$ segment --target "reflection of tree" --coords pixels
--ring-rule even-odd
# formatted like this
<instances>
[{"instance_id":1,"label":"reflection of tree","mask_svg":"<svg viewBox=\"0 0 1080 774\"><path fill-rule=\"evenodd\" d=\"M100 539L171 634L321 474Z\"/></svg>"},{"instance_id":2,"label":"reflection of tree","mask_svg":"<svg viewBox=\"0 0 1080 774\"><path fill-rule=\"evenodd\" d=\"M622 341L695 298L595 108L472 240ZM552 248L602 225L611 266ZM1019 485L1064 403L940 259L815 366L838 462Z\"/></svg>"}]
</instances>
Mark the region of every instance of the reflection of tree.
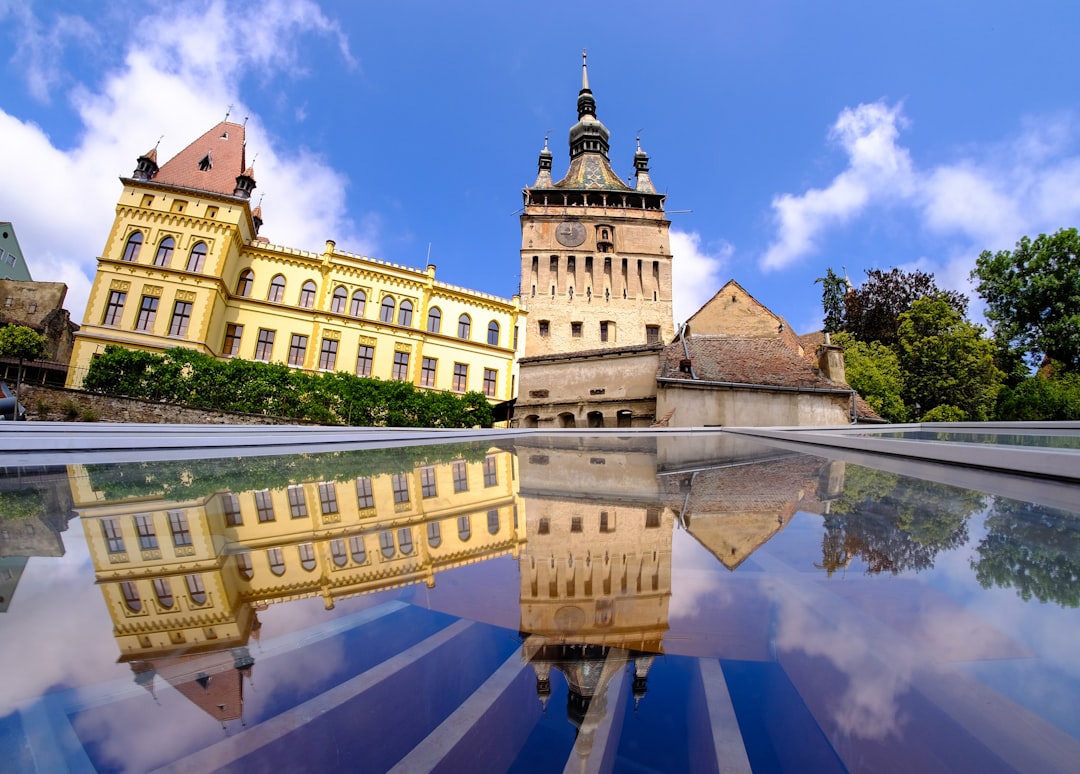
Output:
<instances>
[{"instance_id":1,"label":"reflection of tree","mask_svg":"<svg viewBox=\"0 0 1080 774\"><path fill-rule=\"evenodd\" d=\"M1028 600L1033 596L1041 602L1053 601L1063 606L1077 607L1080 603L1080 517L1076 513L1004 498L995 498L994 505L986 522L988 532L977 548L979 559L972 562L978 580L985 589L994 585L1006 588L1015 588L1022 599Z\"/></svg>"},{"instance_id":2,"label":"reflection of tree","mask_svg":"<svg viewBox=\"0 0 1080 774\"><path fill-rule=\"evenodd\" d=\"M894 575L907 570L919 571L931 568L938 552L961 546L967 539L966 519L983 505L983 496L976 492L947 485L907 478L894 474L858 466L847 466L844 494L831 505L830 513L825 516L821 568L831 574L857 558L865 562L869 575L887 572Z\"/></svg>"},{"instance_id":3,"label":"reflection of tree","mask_svg":"<svg viewBox=\"0 0 1080 774\"><path fill-rule=\"evenodd\" d=\"M33 489L27 489L18 491L0 492L0 520L18 521L28 519L45 514L45 500L41 492Z\"/></svg>"}]
</instances>

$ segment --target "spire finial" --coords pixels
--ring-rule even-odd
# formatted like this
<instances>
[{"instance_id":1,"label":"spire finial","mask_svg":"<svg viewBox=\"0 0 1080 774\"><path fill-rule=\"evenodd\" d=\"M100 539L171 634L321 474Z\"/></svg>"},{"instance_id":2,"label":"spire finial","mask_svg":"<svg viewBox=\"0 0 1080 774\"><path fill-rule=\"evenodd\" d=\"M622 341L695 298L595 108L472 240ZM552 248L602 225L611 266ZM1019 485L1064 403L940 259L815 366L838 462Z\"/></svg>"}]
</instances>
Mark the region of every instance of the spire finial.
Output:
<instances>
[{"instance_id":1,"label":"spire finial","mask_svg":"<svg viewBox=\"0 0 1080 774\"><path fill-rule=\"evenodd\" d=\"M589 91L590 89L588 81L587 68L587 54L586 49L583 48L582 55L583 64L582 83L582 91Z\"/></svg>"},{"instance_id":2,"label":"spire finial","mask_svg":"<svg viewBox=\"0 0 1080 774\"><path fill-rule=\"evenodd\" d=\"M158 140L155 144L154 148L156 151L159 147L160 143L164 136L165 135L161 135Z\"/></svg>"},{"instance_id":3,"label":"spire finial","mask_svg":"<svg viewBox=\"0 0 1080 774\"><path fill-rule=\"evenodd\" d=\"M249 119L249 115L244 117L243 125L246 129L246 125Z\"/></svg>"},{"instance_id":4,"label":"spire finial","mask_svg":"<svg viewBox=\"0 0 1080 774\"><path fill-rule=\"evenodd\" d=\"M233 104L230 104L226 112L225 116L224 121L227 122L233 108Z\"/></svg>"}]
</instances>

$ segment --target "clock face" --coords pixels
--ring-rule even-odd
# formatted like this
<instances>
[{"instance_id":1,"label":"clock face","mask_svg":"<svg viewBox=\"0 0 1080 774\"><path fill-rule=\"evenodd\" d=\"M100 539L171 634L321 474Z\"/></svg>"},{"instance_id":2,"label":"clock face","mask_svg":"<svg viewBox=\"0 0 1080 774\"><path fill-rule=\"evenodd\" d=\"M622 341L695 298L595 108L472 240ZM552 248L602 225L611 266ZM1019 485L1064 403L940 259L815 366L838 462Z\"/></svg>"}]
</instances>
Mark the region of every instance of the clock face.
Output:
<instances>
[{"instance_id":1,"label":"clock face","mask_svg":"<svg viewBox=\"0 0 1080 774\"><path fill-rule=\"evenodd\" d=\"M586 229L582 223L575 221L565 221L558 226L556 230L556 237L560 244L567 247L576 247L580 245L585 241L586 235Z\"/></svg>"}]
</instances>

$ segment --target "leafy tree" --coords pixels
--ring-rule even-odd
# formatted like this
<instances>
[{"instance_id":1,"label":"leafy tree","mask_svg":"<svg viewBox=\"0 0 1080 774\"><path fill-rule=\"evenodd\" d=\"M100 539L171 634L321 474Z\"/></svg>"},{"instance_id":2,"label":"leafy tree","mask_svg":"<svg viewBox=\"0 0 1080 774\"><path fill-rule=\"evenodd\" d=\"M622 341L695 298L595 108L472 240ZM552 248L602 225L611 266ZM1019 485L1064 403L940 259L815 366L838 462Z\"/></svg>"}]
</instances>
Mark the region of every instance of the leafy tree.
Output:
<instances>
[{"instance_id":1,"label":"leafy tree","mask_svg":"<svg viewBox=\"0 0 1080 774\"><path fill-rule=\"evenodd\" d=\"M46 352L46 338L29 327L17 325L8 325L0 328L0 357L14 358L18 360L15 395L17 404L20 391L23 372L24 361L29 360L33 361L44 356ZM18 419L18 411L15 411L15 419Z\"/></svg>"},{"instance_id":2,"label":"leafy tree","mask_svg":"<svg viewBox=\"0 0 1080 774\"><path fill-rule=\"evenodd\" d=\"M1013 386L1006 385L999 395L995 412L995 419L1007 421L1051 421L1080 420L1080 373L1071 373L1060 376L1047 376L1040 374L1028 377Z\"/></svg>"},{"instance_id":3,"label":"leafy tree","mask_svg":"<svg viewBox=\"0 0 1080 774\"><path fill-rule=\"evenodd\" d=\"M909 410L903 401L904 376L895 353L893 349L878 342L864 342L856 340L849 333L841 332L833 336L833 342L844 350L846 380L881 417L891 422L904 422L909 420Z\"/></svg>"},{"instance_id":4,"label":"leafy tree","mask_svg":"<svg viewBox=\"0 0 1080 774\"><path fill-rule=\"evenodd\" d=\"M1024 236L1013 251L982 252L970 277L978 280L977 291L987 303L987 317L992 322L996 338L1022 349L1036 365L1045 357L1060 361L1069 371L1080 371L1080 235L1075 228L1066 228L1048 236L1041 233L1034 241Z\"/></svg>"},{"instance_id":5,"label":"leafy tree","mask_svg":"<svg viewBox=\"0 0 1080 774\"><path fill-rule=\"evenodd\" d=\"M954 406L962 411L968 420L983 421L989 419L993 410L1003 375L995 365L995 345L983 336L983 327L967 322L946 293L914 300L909 311L900 315L897 349L899 363L905 374L904 400L909 405L918 405L924 413L941 406Z\"/></svg>"},{"instance_id":6,"label":"leafy tree","mask_svg":"<svg viewBox=\"0 0 1080 774\"><path fill-rule=\"evenodd\" d=\"M963 318L967 313L967 299L963 294L953 291L942 291L937 287L933 274L920 271L904 272L894 268L887 272L875 269L866 271L867 280L845 295L844 329L861 341L876 341L891 345L898 341L899 319L904 312L908 311L916 300L928 296L939 296Z\"/></svg>"},{"instance_id":7,"label":"leafy tree","mask_svg":"<svg viewBox=\"0 0 1080 774\"><path fill-rule=\"evenodd\" d=\"M846 280L835 274L832 269L828 268L825 277L817 278L814 283L822 283L822 303L825 314L823 324L823 331L830 334L843 330L844 297L848 287Z\"/></svg>"}]
</instances>

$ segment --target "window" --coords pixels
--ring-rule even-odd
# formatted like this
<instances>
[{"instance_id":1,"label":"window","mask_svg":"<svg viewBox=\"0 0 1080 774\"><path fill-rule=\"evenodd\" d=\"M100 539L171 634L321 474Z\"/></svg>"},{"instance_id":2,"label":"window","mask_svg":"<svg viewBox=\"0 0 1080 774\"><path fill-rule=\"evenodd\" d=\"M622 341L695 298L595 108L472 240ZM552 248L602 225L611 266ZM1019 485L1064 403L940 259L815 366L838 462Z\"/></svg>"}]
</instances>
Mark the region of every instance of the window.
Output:
<instances>
[{"instance_id":1,"label":"window","mask_svg":"<svg viewBox=\"0 0 1080 774\"><path fill-rule=\"evenodd\" d=\"M396 474L392 476L392 487L394 502L396 504L407 504L410 500L408 488L408 480L406 475L402 474Z\"/></svg>"},{"instance_id":2,"label":"window","mask_svg":"<svg viewBox=\"0 0 1080 774\"><path fill-rule=\"evenodd\" d=\"M412 315L413 311L413 306L411 302L407 300L403 300L399 306L398 319L398 324L402 326L411 326Z\"/></svg>"},{"instance_id":3,"label":"window","mask_svg":"<svg viewBox=\"0 0 1080 774\"><path fill-rule=\"evenodd\" d=\"M491 321L489 324L487 334L487 342L489 345L498 346L499 342L500 330L499 324L495 321Z\"/></svg>"},{"instance_id":4,"label":"window","mask_svg":"<svg viewBox=\"0 0 1080 774\"><path fill-rule=\"evenodd\" d=\"M437 360L433 358L428 358L422 358L421 386L430 387L434 387L435 385Z\"/></svg>"},{"instance_id":5,"label":"window","mask_svg":"<svg viewBox=\"0 0 1080 774\"><path fill-rule=\"evenodd\" d=\"M338 341L324 338L322 341L319 363L319 368L328 371L333 371L335 367L338 348Z\"/></svg>"},{"instance_id":6,"label":"window","mask_svg":"<svg viewBox=\"0 0 1080 774\"><path fill-rule=\"evenodd\" d=\"M331 312L341 314L343 314L345 310L347 298L347 292L344 287L339 287L334 290L331 305Z\"/></svg>"},{"instance_id":7,"label":"window","mask_svg":"<svg viewBox=\"0 0 1080 774\"><path fill-rule=\"evenodd\" d=\"M539 320L538 323L538 332L539 336L544 337L548 337L550 332L550 325L549 321L545 320Z\"/></svg>"},{"instance_id":8,"label":"window","mask_svg":"<svg viewBox=\"0 0 1080 774\"><path fill-rule=\"evenodd\" d=\"M340 567L346 566L347 558L347 553L344 540L340 539L331 540L330 547L332 560L335 566Z\"/></svg>"},{"instance_id":9,"label":"window","mask_svg":"<svg viewBox=\"0 0 1080 774\"><path fill-rule=\"evenodd\" d=\"M338 513L338 505L336 495L336 488L334 482L320 482L318 486L321 510L323 515Z\"/></svg>"},{"instance_id":10,"label":"window","mask_svg":"<svg viewBox=\"0 0 1080 774\"><path fill-rule=\"evenodd\" d=\"M308 342L308 337L303 335L294 334L291 339L290 348L288 358L289 366L302 367L306 356L306 350Z\"/></svg>"},{"instance_id":11,"label":"window","mask_svg":"<svg viewBox=\"0 0 1080 774\"><path fill-rule=\"evenodd\" d=\"M405 555L409 555L413 553L413 543L411 529L407 528L400 528L398 531L398 542L401 553Z\"/></svg>"},{"instance_id":12,"label":"window","mask_svg":"<svg viewBox=\"0 0 1080 774\"><path fill-rule=\"evenodd\" d=\"M429 310L427 324L427 332L440 333L441 327L441 310L437 307L433 307Z\"/></svg>"},{"instance_id":13,"label":"window","mask_svg":"<svg viewBox=\"0 0 1080 774\"><path fill-rule=\"evenodd\" d=\"M408 367L410 354L406 352L395 352L392 373L392 379L400 381L408 381Z\"/></svg>"},{"instance_id":14,"label":"window","mask_svg":"<svg viewBox=\"0 0 1080 774\"><path fill-rule=\"evenodd\" d=\"M463 314L459 317L458 326L458 338L465 339L469 339L471 328L471 319L467 314Z\"/></svg>"},{"instance_id":15,"label":"window","mask_svg":"<svg viewBox=\"0 0 1080 774\"><path fill-rule=\"evenodd\" d=\"M186 336L192 311L192 303L183 301L175 301L172 319L170 325L169 335L176 336Z\"/></svg>"},{"instance_id":16,"label":"window","mask_svg":"<svg viewBox=\"0 0 1080 774\"><path fill-rule=\"evenodd\" d=\"M367 561L365 544L362 536L354 536L349 539L350 554L354 562L361 565Z\"/></svg>"},{"instance_id":17,"label":"window","mask_svg":"<svg viewBox=\"0 0 1080 774\"><path fill-rule=\"evenodd\" d=\"M168 511L169 526L174 547L192 546L192 539L187 519L184 511Z\"/></svg>"},{"instance_id":18,"label":"window","mask_svg":"<svg viewBox=\"0 0 1080 774\"><path fill-rule=\"evenodd\" d=\"M467 387L468 365L460 363L455 363L454 367L453 386L453 390L459 392L465 392Z\"/></svg>"},{"instance_id":19,"label":"window","mask_svg":"<svg viewBox=\"0 0 1080 774\"><path fill-rule=\"evenodd\" d=\"M571 533L578 533L582 532L583 526L582 517L578 516L573 516L571 519Z\"/></svg>"},{"instance_id":20,"label":"window","mask_svg":"<svg viewBox=\"0 0 1080 774\"><path fill-rule=\"evenodd\" d=\"M613 532L615 528L614 526L614 522L610 517L608 511L601 511L599 517L599 532L606 533Z\"/></svg>"},{"instance_id":21,"label":"window","mask_svg":"<svg viewBox=\"0 0 1080 774\"><path fill-rule=\"evenodd\" d=\"M649 506L646 510L646 528L659 528L661 523L660 520L661 512L659 507L655 506Z\"/></svg>"},{"instance_id":22,"label":"window","mask_svg":"<svg viewBox=\"0 0 1080 774\"><path fill-rule=\"evenodd\" d=\"M207 253L207 247L205 243L200 241L195 244L192 248L187 261L186 271L197 273L202 271L204 266L205 260Z\"/></svg>"},{"instance_id":23,"label":"window","mask_svg":"<svg viewBox=\"0 0 1080 774\"><path fill-rule=\"evenodd\" d=\"M430 466L420 468L421 491L423 499L437 496L436 476L434 467Z\"/></svg>"},{"instance_id":24,"label":"window","mask_svg":"<svg viewBox=\"0 0 1080 774\"><path fill-rule=\"evenodd\" d=\"M462 541L467 541L471 535L471 521L470 516L466 515L458 517L458 527L459 539Z\"/></svg>"},{"instance_id":25,"label":"window","mask_svg":"<svg viewBox=\"0 0 1080 774\"><path fill-rule=\"evenodd\" d=\"M275 514L270 490L264 489L255 492L255 497L258 522L263 523L275 521Z\"/></svg>"},{"instance_id":26,"label":"window","mask_svg":"<svg viewBox=\"0 0 1080 774\"><path fill-rule=\"evenodd\" d=\"M492 455L485 456L483 468L484 486L489 487L494 486L498 484L497 467L496 457Z\"/></svg>"},{"instance_id":27,"label":"window","mask_svg":"<svg viewBox=\"0 0 1080 774\"><path fill-rule=\"evenodd\" d=\"M493 397L496 395L497 385L497 371L494 369L490 369L484 368L484 375L483 385L485 397Z\"/></svg>"},{"instance_id":28,"label":"window","mask_svg":"<svg viewBox=\"0 0 1080 774\"><path fill-rule=\"evenodd\" d=\"M514 326L513 331L513 339L512 346L515 351L518 347L519 339L519 330L518 326Z\"/></svg>"},{"instance_id":29,"label":"window","mask_svg":"<svg viewBox=\"0 0 1080 774\"><path fill-rule=\"evenodd\" d=\"M550 530L550 521L548 517L540 517L538 524L538 534L542 535L549 534Z\"/></svg>"},{"instance_id":30,"label":"window","mask_svg":"<svg viewBox=\"0 0 1080 774\"><path fill-rule=\"evenodd\" d=\"M135 515L135 524L141 550L153 550L158 548L158 544L155 530L151 516L147 514Z\"/></svg>"},{"instance_id":31,"label":"window","mask_svg":"<svg viewBox=\"0 0 1080 774\"><path fill-rule=\"evenodd\" d=\"M174 602L174 598L171 589L171 585L168 578L154 578L153 585L157 599L160 605L165 608L172 608Z\"/></svg>"},{"instance_id":32,"label":"window","mask_svg":"<svg viewBox=\"0 0 1080 774\"><path fill-rule=\"evenodd\" d=\"M303 518L308 516L305 492L302 485L292 485L287 488L291 517L294 518Z\"/></svg>"},{"instance_id":33,"label":"window","mask_svg":"<svg viewBox=\"0 0 1080 774\"><path fill-rule=\"evenodd\" d=\"M355 317L363 317L366 304L366 294L362 291L358 290L353 294L350 309L350 314Z\"/></svg>"},{"instance_id":34,"label":"window","mask_svg":"<svg viewBox=\"0 0 1080 774\"><path fill-rule=\"evenodd\" d=\"M241 297L246 297L250 296L252 290L254 275L253 270L245 269L239 276L236 289L236 294Z\"/></svg>"},{"instance_id":35,"label":"window","mask_svg":"<svg viewBox=\"0 0 1080 774\"><path fill-rule=\"evenodd\" d=\"M270 571L275 575L279 576L284 574L285 568L283 553L280 548L271 548L267 550L267 556L270 567Z\"/></svg>"},{"instance_id":36,"label":"window","mask_svg":"<svg viewBox=\"0 0 1080 774\"><path fill-rule=\"evenodd\" d=\"M646 340L648 344L656 344L660 342L660 328L657 326L648 325L646 328Z\"/></svg>"},{"instance_id":37,"label":"window","mask_svg":"<svg viewBox=\"0 0 1080 774\"><path fill-rule=\"evenodd\" d=\"M275 332L271 330L260 329L258 336L254 359L258 361L269 362L272 357L273 348L275 337Z\"/></svg>"},{"instance_id":38,"label":"window","mask_svg":"<svg viewBox=\"0 0 1080 774\"><path fill-rule=\"evenodd\" d=\"M361 345L358 350L358 355L356 369L356 375L363 377L370 377L372 373L373 355L373 347L369 346Z\"/></svg>"},{"instance_id":39,"label":"window","mask_svg":"<svg viewBox=\"0 0 1080 774\"><path fill-rule=\"evenodd\" d=\"M175 240L171 237L166 237L160 242L153 264L158 267L168 267L175 247Z\"/></svg>"},{"instance_id":40,"label":"window","mask_svg":"<svg viewBox=\"0 0 1080 774\"><path fill-rule=\"evenodd\" d=\"M356 484L358 503L359 508L370 508L374 506L372 484L371 479L367 477L357 477Z\"/></svg>"},{"instance_id":41,"label":"window","mask_svg":"<svg viewBox=\"0 0 1080 774\"><path fill-rule=\"evenodd\" d=\"M242 516L238 497L233 492L222 494L222 504L226 527L242 526Z\"/></svg>"},{"instance_id":42,"label":"window","mask_svg":"<svg viewBox=\"0 0 1080 774\"><path fill-rule=\"evenodd\" d=\"M493 535L497 535L499 531L499 511L494 509L487 512L487 525L489 534Z\"/></svg>"},{"instance_id":43,"label":"window","mask_svg":"<svg viewBox=\"0 0 1080 774\"><path fill-rule=\"evenodd\" d=\"M285 278L281 275L276 275L271 281L267 298L268 301L279 303L283 300L285 289Z\"/></svg>"},{"instance_id":44,"label":"window","mask_svg":"<svg viewBox=\"0 0 1080 774\"><path fill-rule=\"evenodd\" d=\"M607 321L601 321L599 324L600 341L605 342L609 341L609 329L610 323Z\"/></svg>"},{"instance_id":45,"label":"window","mask_svg":"<svg viewBox=\"0 0 1080 774\"><path fill-rule=\"evenodd\" d=\"M305 543L298 546L298 551L302 568L309 572L313 570L316 564L314 548L311 543Z\"/></svg>"},{"instance_id":46,"label":"window","mask_svg":"<svg viewBox=\"0 0 1080 774\"><path fill-rule=\"evenodd\" d=\"M427 529L427 539L428 545L432 548L437 548L441 543L441 531L439 521L428 522Z\"/></svg>"},{"instance_id":47,"label":"window","mask_svg":"<svg viewBox=\"0 0 1080 774\"><path fill-rule=\"evenodd\" d=\"M141 599L136 586L132 581L125 581L120 584L125 604L132 612L140 612L142 607Z\"/></svg>"},{"instance_id":48,"label":"window","mask_svg":"<svg viewBox=\"0 0 1080 774\"><path fill-rule=\"evenodd\" d=\"M452 463L452 473L454 492L457 493L468 491L467 467L465 462L460 460Z\"/></svg>"},{"instance_id":49,"label":"window","mask_svg":"<svg viewBox=\"0 0 1080 774\"><path fill-rule=\"evenodd\" d=\"M383 299L380 310L380 320L383 322L389 323L393 322L394 311L395 307L395 302L393 298L388 296Z\"/></svg>"},{"instance_id":50,"label":"window","mask_svg":"<svg viewBox=\"0 0 1080 774\"><path fill-rule=\"evenodd\" d=\"M393 558L395 554L395 545L393 535L389 530L385 530L379 533L380 550L383 557L387 559Z\"/></svg>"},{"instance_id":51,"label":"window","mask_svg":"<svg viewBox=\"0 0 1080 774\"><path fill-rule=\"evenodd\" d=\"M189 596L193 603L200 606L206 603L207 599L207 595L200 575L194 574L190 574L186 576L185 580Z\"/></svg>"},{"instance_id":52,"label":"window","mask_svg":"<svg viewBox=\"0 0 1080 774\"><path fill-rule=\"evenodd\" d=\"M105 538L107 546L108 553L123 553L126 549L117 519L103 519L101 522L103 534Z\"/></svg>"},{"instance_id":53,"label":"window","mask_svg":"<svg viewBox=\"0 0 1080 774\"><path fill-rule=\"evenodd\" d=\"M572 337L577 338L582 338L582 330L583 326L582 322L571 322L571 333Z\"/></svg>"},{"instance_id":54,"label":"window","mask_svg":"<svg viewBox=\"0 0 1080 774\"><path fill-rule=\"evenodd\" d=\"M137 260L143 241L143 236L141 232L135 231L129 238L125 246L122 258L123 261L132 262Z\"/></svg>"},{"instance_id":55,"label":"window","mask_svg":"<svg viewBox=\"0 0 1080 774\"><path fill-rule=\"evenodd\" d=\"M159 299L152 296L143 296L141 302L136 324L136 330L152 331L156 315Z\"/></svg>"},{"instance_id":56,"label":"window","mask_svg":"<svg viewBox=\"0 0 1080 774\"><path fill-rule=\"evenodd\" d=\"M109 299L107 305L103 320L103 325L110 325L114 326L119 325L121 318L124 305L126 301L126 293L119 291L110 291Z\"/></svg>"},{"instance_id":57,"label":"window","mask_svg":"<svg viewBox=\"0 0 1080 774\"><path fill-rule=\"evenodd\" d=\"M303 284L300 294L298 305L302 308L311 308L314 306L316 290L316 286L313 281L309 280Z\"/></svg>"},{"instance_id":58,"label":"window","mask_svg":"<svg viewBox=\"0 0 1080 774\"><path fill-rule=\"evenodd\" d=\"M241 576L249 580L253 577L253 568L249 554L247 551L236 554L236 562L238 570Z\"/></svg>"},{"instance_id":59,"label":"window","mask_svg":"<svg viewBox=\"0 0 1080 774\"><path fill-rule=\"evenodd\" d=\"M228 357L232 357L239 354L240 345L243 329L243 325L231 324L227 324L224 341L222 355Z\"/></svg>"}]
</instances>

